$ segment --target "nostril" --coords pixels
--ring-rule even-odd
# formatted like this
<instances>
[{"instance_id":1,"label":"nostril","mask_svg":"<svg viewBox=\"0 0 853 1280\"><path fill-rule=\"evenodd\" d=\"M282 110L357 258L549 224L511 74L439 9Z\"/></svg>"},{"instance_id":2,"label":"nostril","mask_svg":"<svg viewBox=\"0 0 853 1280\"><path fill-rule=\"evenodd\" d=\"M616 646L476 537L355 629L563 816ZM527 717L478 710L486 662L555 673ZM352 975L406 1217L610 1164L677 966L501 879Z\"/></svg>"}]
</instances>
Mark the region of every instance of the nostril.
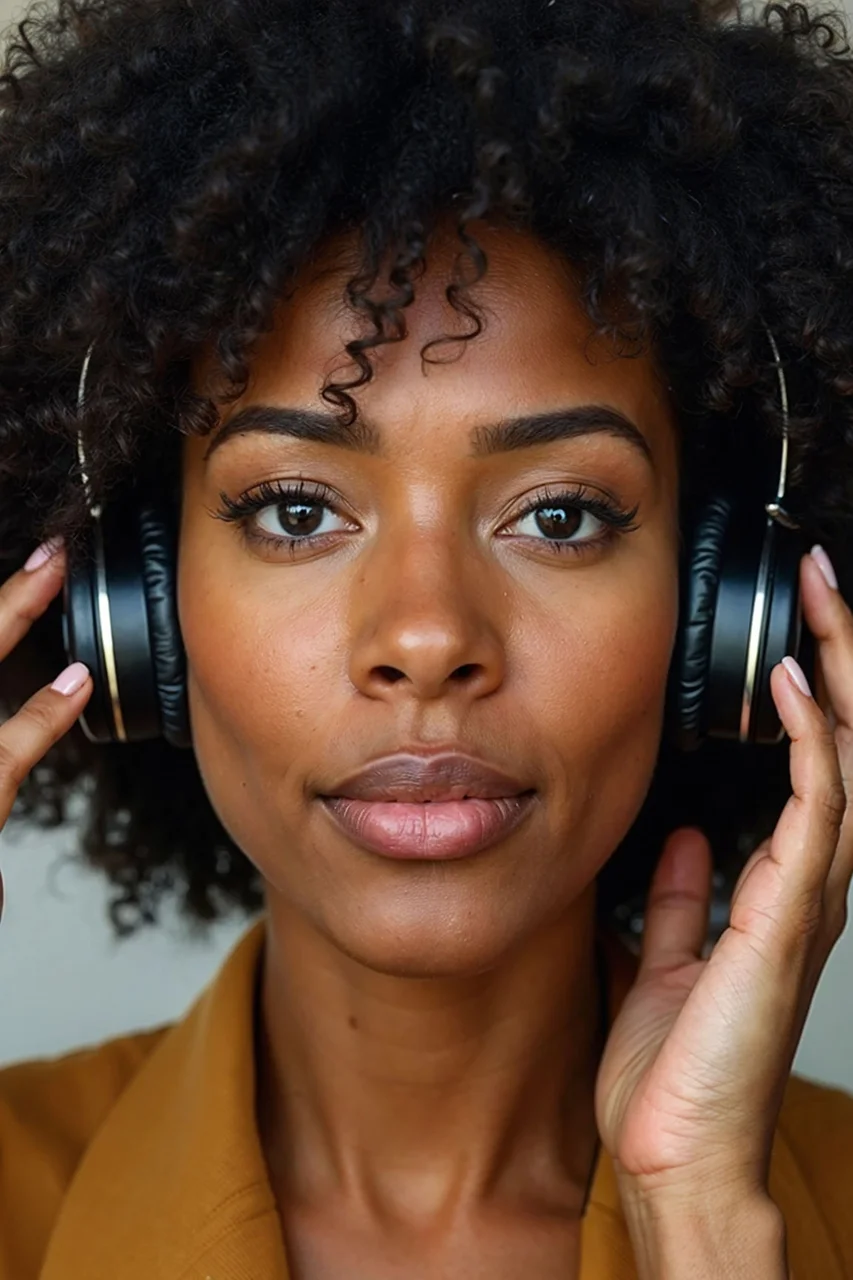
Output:
<instances>
[{"instance_id":1,"label":"nostril","mask_svg":"<svg viewBox=\"0 0 853 1280\"><path fill-rule=\"evenodd\" d=\"M375 670L381 677L391 683L396 683L404 678L404 673L398 669L390 666L378 666Z\"/></svg>"}]
</instances>

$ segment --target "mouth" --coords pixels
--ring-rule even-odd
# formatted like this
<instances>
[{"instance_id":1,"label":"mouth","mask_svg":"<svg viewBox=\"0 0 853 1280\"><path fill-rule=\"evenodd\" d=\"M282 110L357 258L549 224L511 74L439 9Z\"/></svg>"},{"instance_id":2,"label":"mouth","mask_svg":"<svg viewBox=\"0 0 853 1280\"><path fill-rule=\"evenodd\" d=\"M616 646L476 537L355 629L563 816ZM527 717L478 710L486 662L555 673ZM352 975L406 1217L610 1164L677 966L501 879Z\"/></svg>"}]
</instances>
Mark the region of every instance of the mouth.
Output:
<instances>
[{"instance_id":1,"label":"mouth","mask_svg":"<svg viewBox=\"0 0 853 1280\"><path fill-rule=\"evenodd\" d=\"M432 861L464 858L497 844L515 831L531 812L536 793L526 779L516 777L479 756L459 749L429 750L419 746L374 760L324 789L319 797L322 807L340 831L360 847L389 858Z\"/></svg>"}]
</instances>

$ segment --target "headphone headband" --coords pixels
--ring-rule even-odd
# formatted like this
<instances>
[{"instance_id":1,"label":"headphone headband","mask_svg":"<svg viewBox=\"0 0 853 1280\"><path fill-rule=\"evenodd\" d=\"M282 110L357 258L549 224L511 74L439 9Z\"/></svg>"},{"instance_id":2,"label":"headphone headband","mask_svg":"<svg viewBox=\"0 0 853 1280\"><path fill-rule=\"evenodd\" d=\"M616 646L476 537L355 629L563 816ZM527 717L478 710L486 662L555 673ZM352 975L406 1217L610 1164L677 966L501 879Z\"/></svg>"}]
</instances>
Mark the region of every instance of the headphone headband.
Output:
<instances>
[{"instance_id":1,"label":"headphone headband","mask_svg":"<svg viewBox=\"0 0 853 1280\"><path fill-rule=\"evenodd\" d=\"M782 500L785 496L788 478L789 422L789 405L786 380L783 366L775 339L766 322L761 321L772 349L780 390L780 400L783 418L783 433L781 451L780 470L775 501L765 504L765 510L770 517L782 526L794 530L799 529L799 525L781 505Z\"/></svg>"}]
</instances>

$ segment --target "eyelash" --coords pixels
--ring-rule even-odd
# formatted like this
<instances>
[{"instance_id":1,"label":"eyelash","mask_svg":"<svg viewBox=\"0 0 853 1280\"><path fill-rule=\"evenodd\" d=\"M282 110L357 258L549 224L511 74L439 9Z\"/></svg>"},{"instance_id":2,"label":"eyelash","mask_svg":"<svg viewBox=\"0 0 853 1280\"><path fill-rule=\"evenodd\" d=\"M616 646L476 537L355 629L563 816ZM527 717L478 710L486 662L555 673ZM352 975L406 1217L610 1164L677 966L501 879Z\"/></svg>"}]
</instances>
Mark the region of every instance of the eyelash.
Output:
<instances>
[{"instance_id":1,"label":"eyelash","mask_svg":"<svg viewBox=\"0 0 853 1280\"><path fill-rule=\"evenodd\" d=\"M322 505L337 513L330 491L321 485L304 481L294 482L266 481L234 500L222 491L219 496L222 506L214 515L225 522L239 524L248 541L280 548L286 547L289 555L296 555L299 548L334 534L311 534L301 538L286 538L248 532L248 522L252 515L271 506L282 505ZM633 522L638 510L638 504L628 510L604 498L590 496L586 485L555 491L541 488L511 522L516 522L546 506L556 507L565 506L588 512L605 523L605 533L578 543L543 538L533 540L542 543L557 555L569 553L581 554L610 543L622 534L635 530L638 526Z\"/></svg>"}]
</instances>

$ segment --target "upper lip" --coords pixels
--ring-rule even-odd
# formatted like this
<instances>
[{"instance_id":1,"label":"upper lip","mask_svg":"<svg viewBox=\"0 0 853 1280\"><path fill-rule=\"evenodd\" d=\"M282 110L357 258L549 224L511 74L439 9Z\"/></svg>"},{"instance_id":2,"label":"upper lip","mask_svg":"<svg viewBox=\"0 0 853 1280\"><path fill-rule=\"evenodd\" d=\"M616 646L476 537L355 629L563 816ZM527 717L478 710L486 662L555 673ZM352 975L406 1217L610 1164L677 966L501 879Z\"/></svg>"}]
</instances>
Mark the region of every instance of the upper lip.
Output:
<instances>
[{"instance_id":1,"label":"upper lip","mask_svg":"<svg viewBox=\"0 0 853 1280\"><path fill-rule=\"evenodd\" d=\"M372 762L344 778L323 794L328 798L346 798L380 801L433 801L456 800L468 797L493 799L514 796L531 789L523 782L473 756L457 752L444 751L440 753L401 752Z\"/></svg>"}]
</instances>

